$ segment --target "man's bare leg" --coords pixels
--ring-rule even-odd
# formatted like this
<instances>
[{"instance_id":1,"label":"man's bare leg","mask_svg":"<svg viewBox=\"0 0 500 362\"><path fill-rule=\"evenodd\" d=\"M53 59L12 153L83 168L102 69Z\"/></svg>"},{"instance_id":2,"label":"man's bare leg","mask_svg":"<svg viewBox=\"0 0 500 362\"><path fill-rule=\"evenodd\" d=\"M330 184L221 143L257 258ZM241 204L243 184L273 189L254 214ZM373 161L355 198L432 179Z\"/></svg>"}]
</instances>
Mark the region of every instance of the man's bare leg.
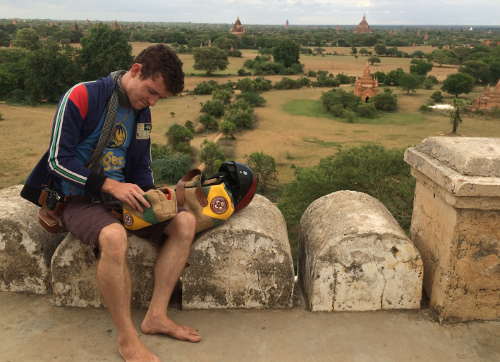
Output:
<instances>
[{"instance_id":1,"label":"man's bare leg","mask_svg":"<svg viewBox=\"0 0 500 362\"><path fill-rule=\"evenodd\" d=\"M193 342L199 342L201 337L193 328L180 325L168 318L167 313L168 304L174 288L186 264L190 249L194 236L195 220L193 215L187 212L181 212L171 221L165 232L167 235L167 240L160 250L156 260L154 274L155 280L152 298L149 308L141 327L143 332L147 334L165 334L180 340L185 340Z\"/></svg>"},{"instance_id":2,"label":"man's bare leg","mask_svg":"<svg viewBox=\"0 0 500 362\"><path fill-rule=\"evenodd\" d=\"M127 254L128 246L126 230L119 224L111 224L102 229L99 236L100 258L97 269L97 278L100 291L108 308L118 333L119 347L119 351L122 357L127 361L159 361L159 359L149 351L139 339L137 332L132 322L130 309L131 295L131 283L130 276L127 264Z\"/></svg>"}]
</instances>

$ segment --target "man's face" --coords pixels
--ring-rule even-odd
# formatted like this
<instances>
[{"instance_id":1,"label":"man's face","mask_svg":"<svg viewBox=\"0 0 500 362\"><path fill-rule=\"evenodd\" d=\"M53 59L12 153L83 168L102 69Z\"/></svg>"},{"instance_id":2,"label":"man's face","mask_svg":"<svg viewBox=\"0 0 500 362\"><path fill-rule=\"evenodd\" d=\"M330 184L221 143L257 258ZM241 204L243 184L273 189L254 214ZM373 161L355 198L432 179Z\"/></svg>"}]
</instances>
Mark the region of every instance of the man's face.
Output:
<instances>
[{"instance_id":1,"label":"man's face","mask_svg":"<svg viewBox=\"0 0 500 362\"><path fill-rule=\"evenodd\" d=\"M164 99L172 94L167 90L162 76L158 75L154 80L151 78L144 79L140 71L142 67L140 64L134 64L131 70L131 80L128 88L126 92L132 107L137 110L150 106L154 106L159 99Z\"/></svg>"}]
</instances>

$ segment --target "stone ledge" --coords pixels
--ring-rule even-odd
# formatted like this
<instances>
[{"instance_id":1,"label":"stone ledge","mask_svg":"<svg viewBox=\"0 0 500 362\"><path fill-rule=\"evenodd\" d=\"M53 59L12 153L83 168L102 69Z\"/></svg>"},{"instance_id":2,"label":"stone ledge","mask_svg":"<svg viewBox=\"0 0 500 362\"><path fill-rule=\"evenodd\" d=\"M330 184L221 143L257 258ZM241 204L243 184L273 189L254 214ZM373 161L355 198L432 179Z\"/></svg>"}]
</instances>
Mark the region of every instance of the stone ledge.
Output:
<instances>
[{"instance_id":1,"label":"stone ledge","mask_svg":"<svg viewBox=\"0 0 500 362\"><path fill-rule=\"evenodd\" d=\"M52 276L52 283L55 305L60 306L87 307L105 307L99 291L96 278L97 262L91 249L84 245L72 234L68 234L57 249L53 257L51 266ZM130 234L128 238L129 243L128 260L132 285L132 306L148 308L153 288L153 271L157 250L150 242Z\"/></svg>"},{"instance_id":2,"label":"stone ledge","mask_svg":"<svg viewBox=\"0 0 500 362\"><path fill-rule=\"evenodd\" d=\"M50 264L52 256L57 246L66 235L60 234L53 235L48 233L38 224L38 207L20 196L21 184L0 190L0 291L21 291L39 294L46 294L52 291L50 280Z\"/></svg>"},{"instance_id":3,"label":"stone ledge","mask_svg":"<svg viewBox=\"0 0 500 362\"><path fill-rule=\"evenodd\" d=\"M423 266L419 253L389 212L379 201L366 194L350 191L340 191L325 196L313 202L304 213L300 223L298 276L307 306L313 311L358 311L392 309L420 309L422 288Z\"/></svg>"},{"instance_id":4,"label":"stone ledge","mask_svg":"<svg viewBox=\"0 0 500 362\"><path fill-rule=\"evenodd\" d=\"M182 309L271 308L291 308L293 299L294 270L285 222L279 210L268 200L260 195L256 195L248 207L232 216L228 221L216 228L210 229L198 235L192 248L188 262L191 266L184 271L182 282Z\"/></svg>"}]
</instances>

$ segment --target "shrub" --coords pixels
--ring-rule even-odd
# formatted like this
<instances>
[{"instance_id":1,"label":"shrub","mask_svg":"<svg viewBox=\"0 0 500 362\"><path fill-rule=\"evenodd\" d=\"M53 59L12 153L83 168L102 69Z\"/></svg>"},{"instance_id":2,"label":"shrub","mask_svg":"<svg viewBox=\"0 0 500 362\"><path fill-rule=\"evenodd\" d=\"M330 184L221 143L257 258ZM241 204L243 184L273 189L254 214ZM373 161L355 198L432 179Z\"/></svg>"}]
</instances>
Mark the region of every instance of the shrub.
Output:
<instances>
[{"instance_id":1,"label":"shrub","mask_svg":"<svg viewBox=\"0 0 500 362\"><path fill-rule=\"evenodd\" d=\"M219 100L224 104L226 105L229 104L234 93L232 90L226 89L219 89L213 93L212 99L215 100Z\"/></svg>"},{"instance_id":2,"label":"shrub","mask_svg":"<svg viewBox=\"0 0 500 362\"><path fill-rule=\"evenodd\" d=\"M230 136L233 140L235 137L234 138L234 133L236 130L236 125L229 121L225 121L225 120L219 124L219 128L220 132L224 134L225 138L226 137Z\"/></svg>"},{"instance_id":3,"label":"shrub","mask_svg":"<svg viewBox=\"0 0 500 362\"><path fill-rule=\"evenodd\" d=\"M369 99L369 103L373 103L374 104L376 109L378 110L387 111L396 111L398 107L397 97L394 95L388 92L382 92L384 93L379 93Z\"/></svg>"},{"instance_id":4,"label":"shrub","mask_svg":"<svg viewBox=\"0 0 500 362\"><path fill-rule=\"evenodd\" d=\"M194 134L195 132L194 126L193 122L188 120L188 121L185 122L184 127Z\"/></svg>"},{"instance_id":5,"label":"shrub","mask_svg":"<svg viewBox=\"0 0 500 362\"><path fill-rule=\"evenodd\" d=\"M198 84L193 91L194 94L199 95L205 95L212 94L218 87L219 86L217 82L213 80L209 80L211 81L204 81Z\"/></svg>"},{"instance_id":6,"label":"shrub","mask_svg":"<svg viewBox=\"0 0 500 362\"><path fill-rule=\"evenodd\" d=\"M298 89L302 87L301 83L297 81L287 77L283 77L280 81L275 82L274 87L275 89L280 90Z\"/></svg>"},{"instance_id":7,"label":"shrub","mask_svg":"<svg viewBox=\"0 0 500 362\"><path fill-rule=\"evenodd\" d=\"M344 109L342 115L345 119L346 118L349 123L353 123L356 118L356 116L355 112L349 109Z\"/></svg>"},{"instance_id":8,"label":"shrub","mask_svg":"<svg viewBox=\"0 0 500 362\"><path fill-rule=\"evenodd\" d=\"M444 98L441 92L439 91L435 91L430 97L433 101L437 103L442 102Z\"/></svg>"},{"instance_id":9,"label":"shrub","mask_svg":"<svg viewBox=\"0 0 500 362\"><path fill-rule=\"evenodd\" d=\"M172 185L175 185L182 176L191 169L192 160L191 156L187 154L183 153L177 153L173 155L165 155L163 158L153 159L151 166L155 176L155 181L165 183Z\"/></svg>"},{"instance_id":10,"label":"shrub","mask_svg":"<svg viewBox=\"0 0 500 362\"><path fill-rule=\"evenodd\" d=\"M227 113L224 118L225 121L229 121L235 125L237 129L249 129L253 128L253 108L248 109L238 108L231 108Z\"/></svg>"},{"instance_id":11,"label":"shrub","mask_svg":"<svg viewBox=\"0 0 500 362\"><path fill-rule=\"evenodd\" d=\"M237 71L237 72L239 76L247 76L251 75L251 72L244 71L246 70L242 68Z\"/></svg>"},{"instance_id":12,"label":"shrub","mask_svg":"<svg viewBox=\"0 0 500 362\"><path fill-rule=\"evenodd\" d=\"M330 193L341 190L349 190L367 193L381 201L389 210L404 230L409 233L412 212L415 180L410 173L410 166L403 161L405 148L391 150L375 144L369 144L358 147L342 150L336 154L320 161L318 165L311 168L297 168L295 174L295 180L284 186L282 194L277 204L284 216L289 228L299 224L301 216L309 205L315 200Z\"/></svg>"},{"instance_id":13,"label":"shrub","mask_svg":"<svg viewBox=\"0 0 500 362\"><path fill-rule=\"evenodd\" d=\"M433 111L433 108L432 108L427 105L424 104L419 107L419 111L424 113L428 113Z\"/></svg>"},{"instance_id":14,"label":"shrub","mask_svg":"<svg viewBox=\"0 0 500 362\"><path fill-rule=\"evenodd\" d=\"M244 100L254 107L260 107L264 106L266 102L267 102L265 98L254 92L246 92L240 94L236 96L236 99L242 99Z\"/></svg>"},{"instance_id":15,"label":"shrub","mask_svg":"<svg viewBox=\"0 0 500 362\"><path fill-rule=\"evenodd\" d=\"M257 186L260 190L265 191L270 181L278 181L277 177L276 162L272 156L264 154L261 150L261 152L253 152L250 156L247 161L248 166L252 169L257 181Z\"/></svg>"},{"instance_id":16,"label":"shrub","mask_svg":"<svg viewBox=\"0 0 500 362\"><path fill-rule=\"evenodd\" d=\"M362 101L360 97L353 94L354 93L349 93L342 89L333 89L321 95L321 101L324 107L331 113L336 116L340 116L342 114L338 114L339 105L344 109L355 110Z\"/></svg>"},{"instance_id":17,"label":"shrub","mask_svg":"<svg viewBox=\"0 0 500 362\"><path fill-rule=\"evenodd\" d=\"M223 115L225 110L224 105L221 100L214 100L210 101L210 100L206 102L205 102L200 111L201 112L206 113L214 117L219 118Z\"/></svg>"},{"instance_id":18,"label":"shrub","mask_svg":"<svg viewBox=\"0 0 500 362\"><path fill-rule=\"evenodd\" d=\"M316 82L312 82L312 85L316 87L336 87L340 86L341 83L340 82L337 78L331 78L324 76L318 76Z\"/></svg>"},{"instance_id":19,"label":"shrub","mask_svg":"<svg viewBox=\"0 0 500 362\"><path fill-rule=\"evenodd\" d=\"M194 134L186 128L181 125L177 124L173 124L165 134L172 149L177 151L178 146L183 143L187 143L189 145L190 141L194 138Z\"/></svg>"},{"instance_id":20,"label":"shrub","mask_svg":"<svg viewBox=\"0 0 500 362\"><path fill-rule=\"evenodd\" d=\"M317 76L317 72L313 71L314 70L309 70L307 74L308 77L315 77Z\"/></svg>"},{"instance_id":21,"label":"shrub","mask_svg":"<svg viewBox=\"0 0 500 362\"><path fill-rule=\"evenodd\" d=\"M351 84L351 77L342 73L340 73L336 75L335 78L340 84Z\"/></svg>"},{"instance_id":22,"label":"shrub","mask_svg":"<svg viewBox=\"0 0 500 362\"><path fill-rule=\"evenodd\" d=\"M359 116L367 118L375 118L377 115L377 110L374 104L372 103L362 103L356 108L356 112Z\"/></svg>"},{"instance_id":23,"label":"shrub","mask_svg":"<svg viewBox=\"0 0 500 362\"><path fill-rule=\"evenodd\" d=\"M205 114L200 117L199 122L201 124L207 129L210 130L217 130L218 128L218 124L214 116L212 116L208 114Z\"/></svg>"},{"instance_id":24,"label":"shrub","mask_svg":"<svg viewBox=\"0 0 500 362\"><path fill-rule=\"evenodd\" d=\"M225 161L226 157L217 144L211 141L204 139L200 147L199 158L201 162L205 163L206 169L208 172L213 171L216 160Z\"/></svg>"}]
</instances>

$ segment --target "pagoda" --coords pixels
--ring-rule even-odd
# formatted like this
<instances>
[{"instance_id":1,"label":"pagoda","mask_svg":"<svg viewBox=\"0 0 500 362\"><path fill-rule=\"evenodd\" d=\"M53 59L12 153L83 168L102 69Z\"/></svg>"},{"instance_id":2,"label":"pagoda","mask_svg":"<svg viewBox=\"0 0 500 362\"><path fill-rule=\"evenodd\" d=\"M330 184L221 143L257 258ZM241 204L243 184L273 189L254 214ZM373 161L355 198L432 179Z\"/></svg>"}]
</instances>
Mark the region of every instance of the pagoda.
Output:
<instances>
[{"instance_id":1,"label":"pagoda","mask_svg":"<svg viewBox=\"0 0 500 362\"><path fill-rule=\"evenodd\" d=\"M480 96L475 98L471 107L470 108L475 111L479 109L486 109L491 108L496 106L500 108L500 79L498 83L492 92L490 89L489 83L484 93Z\"/></svg>"},{"instance_id":2,"label":"pagoda","mask_svg":"<svg viewBox=\"0 0 500 362\"><path fill-rule=\"evenodd\" d=\"M363 19L359 24L353 31L355 33L373 33L373 31L369 26L366 20L366 17L364 13Z\"/></svg>"},{"instance_id":3,"label":"pagoda","mask_svg":"<svg viewBox=\"0 0 500 362\"><path fill-rule=\"evenodd\" d=\"M367 62L364 72L362 77L357 79L354 85L354 94L360 96L364 102L368 102L368 99L372 97L377 94L379 90L378 83L378 79L372 79L371 74L369 67L369 62Z\"/></svg>"},{"instance_id":4,"label":"pagoda","mask_svg":"<svg viewBox=\"0 0 500 362\"><path fill-rule=\"evenodd\" d=\"M238 37L238 38L242 38L245 34L245 31L240 21L239 17L237 17L237 19L233 27L230 31L230 33Z\"/></svg>"}]
</instances>

